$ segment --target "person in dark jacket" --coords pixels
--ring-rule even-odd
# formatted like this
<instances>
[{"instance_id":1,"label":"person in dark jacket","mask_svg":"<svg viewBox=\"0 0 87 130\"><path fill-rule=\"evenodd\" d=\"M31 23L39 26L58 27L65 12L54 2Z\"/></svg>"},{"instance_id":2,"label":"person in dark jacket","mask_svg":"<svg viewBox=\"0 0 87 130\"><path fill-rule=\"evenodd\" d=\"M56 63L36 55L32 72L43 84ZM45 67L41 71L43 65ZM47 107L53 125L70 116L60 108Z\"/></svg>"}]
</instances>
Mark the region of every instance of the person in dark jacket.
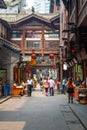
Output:
<instances>
[{"instance_id":1,"label":"person in dark jacket","mask_svg":"<svg viewBox=\"0 0 87 130\"><path fill-rule=\"evenodd\" d=\"M69 102L73 103L73 99L74 87L75 86L73 81L72 78L69 78L66 84L67 86L68 99L68 103L71 103Z\"/></svg>"},{"instance_id":2,"label":"person in dark jacket","mask_svg":"<svg viewBox=\"0 0 87 130\"><path fill-rule=\"evenodd\" d=\"M75 83L77 85L75 86L80 86L82 82L79 76L78 76Z\"/></svg>"}]
</instances>

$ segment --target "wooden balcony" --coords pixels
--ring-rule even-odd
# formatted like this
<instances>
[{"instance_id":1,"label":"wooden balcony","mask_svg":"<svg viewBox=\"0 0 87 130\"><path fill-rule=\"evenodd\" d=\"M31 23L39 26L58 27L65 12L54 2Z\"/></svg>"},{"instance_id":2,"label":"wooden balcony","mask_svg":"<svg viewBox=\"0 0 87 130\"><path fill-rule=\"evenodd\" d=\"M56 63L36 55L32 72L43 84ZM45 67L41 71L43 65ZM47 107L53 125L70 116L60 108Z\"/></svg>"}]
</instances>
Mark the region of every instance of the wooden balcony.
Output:
<instances>
[{"instance_id":1,"label":"wooden balcony","mask_svg":"<svg viewBox=\"0 0 87 130\"><path fill-rule=\"evenodd\" d=\"M52 48L48 48L50 49L44 50L44 54L51 54L49 53L57 54L58 52L59 51L60 51L57 47L56 50ZM25 54L30 54L31 56L32 52L32 49L25 49ZM36 54L42 54L42 50L40 49L35 49L34 52ZM23 52L24 51L21 51L21 55Z\"/></svg>"}]
</instances>

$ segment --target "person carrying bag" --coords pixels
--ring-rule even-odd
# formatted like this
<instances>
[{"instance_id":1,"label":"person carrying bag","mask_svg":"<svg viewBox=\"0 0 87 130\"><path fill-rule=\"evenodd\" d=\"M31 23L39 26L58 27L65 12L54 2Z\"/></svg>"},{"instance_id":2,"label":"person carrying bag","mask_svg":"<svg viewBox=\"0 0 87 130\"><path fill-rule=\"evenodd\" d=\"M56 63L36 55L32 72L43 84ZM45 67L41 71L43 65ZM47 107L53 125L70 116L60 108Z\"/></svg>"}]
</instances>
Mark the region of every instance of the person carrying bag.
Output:
<instances>
[{"instance_id":1,"label":"person carrying bag","mask_svg":"<svg viewBox=\"0 0 87 130\"><path fill-rule=\"evenodd\" d=\"M73 98L74 88L74 84L71 78L67 81L67 85L66 83L67 87L68 99L68 103L71 103L69 102L73 103Z\"/></svg>"},{"instance_id":2,"label":"person carrying bag","mask_svg":"<svg viewBox=\"0 0 87 130\"><path fill-rule=\"evenodd\" d=\"M32 78L30 76L27 81L28 91L28 96L31 96L33 86L34 82Z\"/></svg>"}]
</instances>

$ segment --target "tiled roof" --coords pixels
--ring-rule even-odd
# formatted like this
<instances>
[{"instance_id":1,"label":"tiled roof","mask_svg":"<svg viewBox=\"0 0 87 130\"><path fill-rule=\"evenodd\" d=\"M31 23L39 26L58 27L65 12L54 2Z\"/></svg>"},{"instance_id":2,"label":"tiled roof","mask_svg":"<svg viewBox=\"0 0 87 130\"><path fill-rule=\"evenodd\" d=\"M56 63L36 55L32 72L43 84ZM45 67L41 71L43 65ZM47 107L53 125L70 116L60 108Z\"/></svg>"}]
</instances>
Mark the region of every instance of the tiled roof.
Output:
<instances>
[{"instance_id":1,"label":"tiled roof","mask_svg":"<svg viewBox=\"0 0 87 130\"><path fill-rule=\"evenodd\" d=\"M0 18L0 23L1 23L6 27L10 29L10 26L8 22Z\"/></svg>"},{"instance_id":2,"label":"tiled roof","mask_svg":"<svg viewBox=\"0 0 87 130\"><path fill-rule=\"evenodd\" d=\"M0 17L5 20L9 22L14 22L19 21L19 20L27 17L32 15L36 15L41 18L45 19L49 21L53 18L60 15L58 14L60 13L53 14L55 13L46 14L32 13L27 13L29 14L25 13L27 14L23 13L25 14L21 13L19 14L5 14L7 15L3 14L0 14Z\"/></svg>"},{"instance_id":3,"label":"tiled roof","mask_svg":"<svg viewBox=\"0 0 87 130\"><path fill-rule=\"evenodd\" d=\"M7 40L2 38L1 36L0 38L0 43L5 46L12 50L17 51L15 52L20 52L21 50L19 46L18 45L11 42Z\"/></svg>"}]
</instances>

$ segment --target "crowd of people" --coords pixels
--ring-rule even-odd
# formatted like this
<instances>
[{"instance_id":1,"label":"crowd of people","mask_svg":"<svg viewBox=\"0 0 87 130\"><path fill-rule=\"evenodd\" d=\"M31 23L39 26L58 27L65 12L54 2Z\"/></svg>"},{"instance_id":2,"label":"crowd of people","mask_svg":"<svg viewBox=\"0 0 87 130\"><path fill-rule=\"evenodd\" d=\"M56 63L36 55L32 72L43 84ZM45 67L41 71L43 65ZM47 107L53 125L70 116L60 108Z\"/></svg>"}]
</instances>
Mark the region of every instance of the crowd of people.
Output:
<instances>
[{"instance_id":1,"label":"crowd of people","mask_svg":"<svg viewBox=\"0 0 87 130\"><path fill-rule=\"evenodd\" d=\"M45 77L41 78L40 79L38 82L37 86L35 86L35 80L33 78L29 77L26 83L28 90L28 96L31 96L32 90L32 89L37 87L39 84L40 89L41 88L43 95L44 93L47 97L50 93L50 96L54 96L54 88L56 84L54 80L51 78L53 77L49 78Z\"/></svg>"},{"instance_id":2,"label":"crowd of people","mask_svg":"<svg viewBox=\"0 0 87 130\"><path fill-rule=\"evenodd\" d=\"M75 82L72 78L65 79L67 78L63 78L62 82L60 82L58 78L54 80L54 79L51 78L53 77L41 77L38 82L39 85L42 91L42 95L43 94L46 96L54 96L54 89L56 89L58 93L62 94L66 94L67 92L68 96L68 103L73 103L73 95L75 86L83 85L83 83L80 78L79 75L76 80ZM34 82L34 79L29 79L27 80L28 92L28 96L31 96L33 86L36 87L34 84L35 80Z\"/></svg>"},{"instance_id":3,"label":"crowd of people","mask_svg":"<svg viewBox=\"0 0 87 130\"><path fill-rule=\"evenodd\" d=\"M63 78L63 79L61 82L58 78L56 79L51 78L53 77L48 77L44 76L42 77L38 80L35 75L35 77L33 77L29 76L26 82L24 83L23 79L22 81L21 79L21 85L23 86L23 90L26 88L27 88L27 95L30 96L32 95L32 91L35 87L36 89L38 85L39 86L42 92L42 94L44 94L46 96L54 96L54 89L56 89L58 93L59 95L59 93L62 94L66 94L67 92L68 96L68 103L73 103L73 95L75 86L79 87L77 86L81 85L85 86L85 82L84 81L82 82L79 76L77 78L75 82L72 78L65 79L67 78ZM1 97L2 85L2 81L0 77L0 95ZM25 91L23 91L23 95L24 93L25 95Z\"/></svg>"}]
</instances>

